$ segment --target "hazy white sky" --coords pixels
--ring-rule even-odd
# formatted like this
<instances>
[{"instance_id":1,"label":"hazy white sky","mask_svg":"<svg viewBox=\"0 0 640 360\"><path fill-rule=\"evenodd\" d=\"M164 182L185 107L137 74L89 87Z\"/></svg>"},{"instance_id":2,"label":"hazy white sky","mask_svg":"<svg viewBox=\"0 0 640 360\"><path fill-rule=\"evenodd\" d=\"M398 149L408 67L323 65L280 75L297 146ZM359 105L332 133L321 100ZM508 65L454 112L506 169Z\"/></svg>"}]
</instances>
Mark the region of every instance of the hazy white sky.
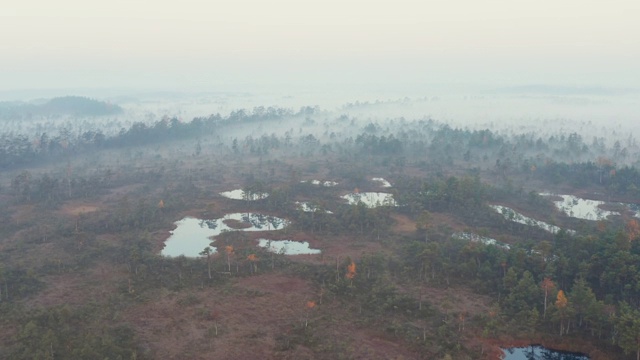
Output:
<instances>
[{"instance_id":1,"label":"hazy white sky","mask_svg":"<svg viewBox=\"0 0 640 360\"><path fill-rule=\"evenodd\" d=\"M547 84L640 87L640 1L636 0L435 0L364 1L360 0L237 0L233 1L83 0L13 0L4 4L0 10L0 90L28 88L81 87L196 88L216 90L254 84L270 87L358 84L484 83L494 85Z\"/></svg>"}]
</instances>

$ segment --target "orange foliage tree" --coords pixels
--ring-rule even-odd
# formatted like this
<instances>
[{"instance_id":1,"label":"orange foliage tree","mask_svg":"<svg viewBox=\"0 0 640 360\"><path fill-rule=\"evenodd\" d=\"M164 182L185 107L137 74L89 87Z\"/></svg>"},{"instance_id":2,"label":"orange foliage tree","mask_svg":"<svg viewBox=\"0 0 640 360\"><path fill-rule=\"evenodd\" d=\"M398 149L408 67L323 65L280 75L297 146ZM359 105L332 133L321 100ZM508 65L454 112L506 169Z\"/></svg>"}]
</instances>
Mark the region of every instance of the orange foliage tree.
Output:
<instances>
[{"instance_id":1,"label":"orange foliage tree","mask_svg":"<svg viewBox=\"0 0 640 360\"><path fill-rule=\"evenodd\" d=\"M315 307L316 306L316 302L314 301L307 301L306 307L309 309L311 309Z\"/></svg>"},{"instance_id":2,"label":"orange foliage tree","mask_svg":"<svg viewBox=\"0 0 640 360\"><path fill-rule=\"evenodd\" d=\"M247 258L248 261L250 261L250 267L253 273L257 272L257 263L259 260L259 258L254 254L250 254Z\"/></svg>"},{"instance_id":3,"label":"orange foliage tree","mask_svg":"<svg viewBox=\"0 0 640 360\"><path fill-rule=\"evenodd\" d=\"M229 274L231 272L230 267L230 260L231 256L234 252L234 250L233 246L227 245L226 247L225 245L225 250L227 257L227 261Z\"/></svg>"},{"instance_id":4,"label":"orange foliage tree","mask_svg":"<svg viewBox=\"0 0 640 360\"><path fill-rule=\"evenodd\" d=\"M564 319L566 316L568 301L563 291L564 290L559 290L557 295L557 299L556 300L555 305L558 311L560 319L560 334L562 337L562 335L564 331Z\"/></svg>"},{"instance_id":5,"label":"orange foliage tree","mask_svg":"<svg viewBox=\"0 0 640 360\"><path fill-rule=\"evenodd\" d=\"M346 278L350 280L351 280L351 285L356 274L356 265L352 260L351 262L347 267L347 272L345 275Z\"/></svg>"},{"instance_id":6,"label":"orange foliage tree","mask_svg":"<svg viewBox=\"0 0 640 360\"><path fill-rule=\"evenodd\" d=\"M555 288L555 285L551 279L547 277L545 277L541 284L541 288L543 289L544 293L544 307L543 318L546 318L547 305L548 293Z\"/></svg>"},{"instance_id":7,"label":"orange foliage tree","mask_svg":"<svg viewBox=\"0 0 640 360\"><path fill-rule=\"evenodd\" d=\"M352 261L347 267L347 272L345 276L349 279L353 279L355 277L356 273L356 264Z\"/></svg>"},{"instance_id":8,"label":"orange foliage tree","mask_svg":"<svg viewBox=\"0 0 640 360\"><path fill-rule=\"evenodd\" d=\"M306 306L306 312L304 322L304 327L307 328L310 315L312 309L316 307L316 302L314 301L307 301Z\"/></svg>"},{"instance_id":9,"label":"orange foliage tree","mask_svg":"<svg viewBox=\"0 0 640 360\"><path fill-rule=\"evenodd\" d=\"M633 219L632 219L627 222L626 226L627 234L629 238L629 242L639 237L640 235L640 226L637 220Z\"/></svg>"}]
</instances>

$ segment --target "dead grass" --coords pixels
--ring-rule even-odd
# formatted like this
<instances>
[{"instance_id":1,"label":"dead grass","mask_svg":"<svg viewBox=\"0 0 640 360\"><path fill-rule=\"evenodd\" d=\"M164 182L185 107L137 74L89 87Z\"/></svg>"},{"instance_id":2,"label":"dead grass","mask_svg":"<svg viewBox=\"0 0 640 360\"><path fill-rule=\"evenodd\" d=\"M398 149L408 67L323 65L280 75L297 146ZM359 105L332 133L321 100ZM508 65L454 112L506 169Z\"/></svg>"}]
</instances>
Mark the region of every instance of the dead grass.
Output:
<instances>
[{"instance_id":1,"label":"dead grass","mask_svg":"<svg viewBox=\"0 0 640 360\"><path fill-rule=\"evenodd\" d=\"M11 220L17 224L21 224L32 221L36 218L36 210L34 205L21 205L17 206L13 206L6 210L11 213Z\"/></svg>"},{"instance_id":2,"label":"dead grass","mask_svg":"<svg viewBox=\"0 0 640 360\"><path fill-rule=\"evenodd\" d=\"M311 309L306 307L307 301L318 301L319 295L307 280L279 273L270 273L236 279L228 288L207 288L190 293L174 293L161 291L148 302L129 308L124 316L133 324L141 341L153 349L153 357L168 359L331 359L334 355L314 352L302 344L297 344L286 350L282 349L282 338L293 338L305 332L305 319L308 325L308 332L318 340L346 352L354 359L414 359L419 357L407 347L402 340L385 338L378 330L357 326L352 310L337 301L330 301ZM329 315L334 320L330 322L320 320ZM184 301L188 296L189 304Z\"/></svg>"},{"instance_id":3,"label":"dead grass","mask_svg":"<svg viewBox=\"0 0 640 360\"><path fill-rule=\"evenodd\" d=\"M85 214L97 211L100 208L95 204L86 204L71 202L65 204L61 207L60 212L65 215L77 216L83 214Z\"/></svg>"},{"instance_id":4,"label":"dead grass","mask_svg":"<svg viewBox=\"0 0 640 360\"><path fill-rule=\"evenodd\" d=\"M397 214L392 214L391 217L397 222L394 224L393 231L399 233L411 233L416 231L416 223L405 215Z\"/></svg>"},{"instance_id":5,"label":"dead grass","mask_svg":"<svg viewBox=\"0 0 640 360\"><path fill-rule=\"evenodd\" d=\"M28 307L50 307L62 305L80 306L89 301L100 303L110 295L116 292L119 279L127 278L124 269L114 269L112 265L104 262L99 262L96 266L84 272L65 272L70 270L63 267L60 268L61 274L49 275L43 278L45 285L45 289L39 293L37 297L29 299L26 303Z\"/></svg>"},{"instance_id":6,"label":"dead grass","mask_svg":"<svg viewBox=\"0 0 640 360\"><path fill-rule=\"evenodd\" d=\"M280 273L276 272L236 278L227 286L172 292L162 288L145 295L145 301L122 309L118 318L131 324L144 347L150 349L154 358L164 359L331 359L334 355L318 351L323 345L355 359L413 359L420 358L402 338L390 336L381 330L358 325L359 315L339 299L327 300L312 310L305 308L308 300L318 301L319 295L310 280ZM124 266L115 266L105 261L97 261L92 267L81 272L63 272L42 277L47 287L24 304L28 307L64 305L80 306L88 301L103 302L112 294L119 292L129 276ZM358 236L329 236L289 231L285 233L248 232L243 234L249 240L265 237L309 242L311 247L323 250L321 255L300 255L289 257L294 261L333 265L349 257L356 260L367 254L381 253L391 255L395 252L378 239ZM403 287L398 290L416 298L421 295L438 311L451 314L466 313L470 317L487 313L494 302L490 297L479 295L465 288L448 288L428 287L422 289ZM248 162L232 165L236 170L226 172L224 184L201 183L210 190L210 198L199 201L181 214L197 217L217 218L229 212L249 211L253 204L219 197L216 192L235 188L244 181L239 175L256 164ZM134 196L141 183L114 188L97 202L67 202L54 214L63 218L112 210L124 195ZM283 352L281 338L300 336L307 318L310 332L321 343L321 347L309 348L299 344ZM515 343L513 339L483 339L468 333L462 340L467 345L479 343L487 346L487 354L498 355L500 345ZM21 224L38 221L36 210L30 205L10 207L11 220ZM35 260L64 254L52 242L31 247L34 253L22 256L23 260ZM401 235L410 235L416 232L415 222L405 215L393 213L392 218L396 221L391 231ZM456 231L464 230L466 225L450 214L431 213L432 226L447 226ZM171 228L152 232L153 253L159 253ZM115 235L99 235L97 241L110 246L122 246L122 239ZM303 172L299 178L329 179L327 170L318 165L318 172ZM277 175L284 182L290 177L288 172L280 171ZM423 171L407 169L408 174L424 176ZM20 230L11 239L21 238L26 230ZM245 223L235 222L232 227L242 228ZM0 249L11 240L3 240ZM0 330L0 338L9 333ZM342 190L339 185L335 190L336 194ZM594 360L608 358L594 356Z\"/></svg>"},{"instance_id":7,"label":"dead grass","mask_svg":"<svg viewBox=\"0 0 640 360\"><path fill-rule=\"evenodd\" d=\"M280 274L263 274L235 280L233 285L226 289L208 288L189 294L168 293L153 297L151 301L129 309L126 316L134 325L140 337L153 348L155 357L166 359L250 359L254 358L267 359L284 358L279 356L276 347L276 338L304 317L306 300L313 298L314 292L307 282L301 279ZM294 349L289 358L308 358L308 349ZM186 296L190 296L194 305L181 305L181 300ZM217 323L218 335L214 335Z\"/></svg>"}]
</instances>

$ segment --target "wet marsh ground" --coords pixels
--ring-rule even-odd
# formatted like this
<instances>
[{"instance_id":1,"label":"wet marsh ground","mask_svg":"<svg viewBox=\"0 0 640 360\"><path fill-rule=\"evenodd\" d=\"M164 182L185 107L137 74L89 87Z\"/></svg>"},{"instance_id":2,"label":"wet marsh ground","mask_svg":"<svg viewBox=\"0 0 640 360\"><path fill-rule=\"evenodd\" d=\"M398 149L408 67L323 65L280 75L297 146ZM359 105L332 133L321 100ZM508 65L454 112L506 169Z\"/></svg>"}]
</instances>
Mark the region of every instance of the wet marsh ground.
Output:
<instances>
[{"instance_id":1,"label":"wet marsh ground","mask_svg":"<svg viewBox=\"0 0 640 360\"><path fill-rule=\"evenodd\" d=\"M254 228L250 219L225 215L259 213L287 221L296 210L295 201L323 201L329 209L336 210L349 205L339 197L354 190L348 180L330 176L338 183L318 189L319 199L311 192L298 192L288 199L288 207L264 210L269 199L261 196L254 201L223 197L219 194L259 179L275 189L296 186L302 179L310 181L331 171L322 167L292 175L291 168L306 169L308 159L292 158L285 163L270 162L262 158L241 158L223 154L184 155L185 150L150 150L122 161L122 167L113 164L113 175L105 192L47 207L11 203L10 199L4 199L12 226L0 243L4 266L35 267L43 286L42 290L19 301L28 308L49 308L61 305L80 308L90 303L118 308L106 322L130 324L139 338L141 353L149 358L180 359L238 359L252 357L279 359L333 358L337 354L344 354L344 358L427 358L446 349L425 354L420 341L400 335L402 326L411 323L411 331L432 339L438 338L436 327L411 320L413 314L395 309L379 315L364 314L357 301L327 296L314 278L314 272L338 266L342 272L345 259L357 261L373 254L396 258L401 242L422 238L416 230L416 216L394 206L396 201L378 192L382 186L391 192L394 187L373 178L395 179L405 175L388 173L385 168L374 168L364 179L360 195L376 194L369 206L379 202L387 205L391 224L379 240L374 233L338 233L303 229L295 223L276 229ZM457 323L459 343L472 350L475 358L490 358L499 345L480 335L482 330L470 319L486 316L494 302L490 297L476 294L465 286L426 285L421 289L399 282L398 291L414 299L424 299L437 314L465 314L469 320L464 329ZM189 253L181 253L192 259L162 275L173 279L160 281L177 285L151 286L153 268L139 266L139 257L165 255L176 223L189 217L213 220L217 228ZM246 260L259 251L258 243L272 230L277 230L271 240L304 242L321 253L276 257L266 252L260 253L257 264ZM471 229L499 239L511 235L490 229L478 229L453 213L432 213L431 227L449 235ZM210 286L201 280L189 283L186 279L193 274L204 274L208 261L198 253L218 235L213 256L215 284ZM149 210L147 219L131 223L119 222L139 206ZM223 248L227 245L235 247L234 257L228 262ZM135 255L129 252L138 241L148 248ZM426 174L422 169L408 167L404 174ZM20 324L10 324L9 329L16 329ZM222 228L232 231L222 235Z\"/></svg>"}]
</instances>

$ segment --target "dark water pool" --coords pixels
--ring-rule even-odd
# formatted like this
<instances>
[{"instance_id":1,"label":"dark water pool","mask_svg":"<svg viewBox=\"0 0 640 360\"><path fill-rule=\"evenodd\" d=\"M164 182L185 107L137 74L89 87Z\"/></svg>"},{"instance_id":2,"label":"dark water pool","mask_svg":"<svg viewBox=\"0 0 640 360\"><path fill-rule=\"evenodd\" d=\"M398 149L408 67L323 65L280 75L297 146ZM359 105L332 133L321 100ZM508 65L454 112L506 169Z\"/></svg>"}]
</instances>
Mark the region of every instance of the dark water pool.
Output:
<instances>
[{"instance_id":1,"label":"dark water pool","mask_svg":"<svg viewBox=\"0 0 640 360\"><path fill-rule=\"evenodd\" d=\"M537 345L531 345L533 346L525 347L503 349L504 355L503 359L506 360L588 360L590 359L586 354L566 352L550 349Z\"/></svg>"}]
</instances>

